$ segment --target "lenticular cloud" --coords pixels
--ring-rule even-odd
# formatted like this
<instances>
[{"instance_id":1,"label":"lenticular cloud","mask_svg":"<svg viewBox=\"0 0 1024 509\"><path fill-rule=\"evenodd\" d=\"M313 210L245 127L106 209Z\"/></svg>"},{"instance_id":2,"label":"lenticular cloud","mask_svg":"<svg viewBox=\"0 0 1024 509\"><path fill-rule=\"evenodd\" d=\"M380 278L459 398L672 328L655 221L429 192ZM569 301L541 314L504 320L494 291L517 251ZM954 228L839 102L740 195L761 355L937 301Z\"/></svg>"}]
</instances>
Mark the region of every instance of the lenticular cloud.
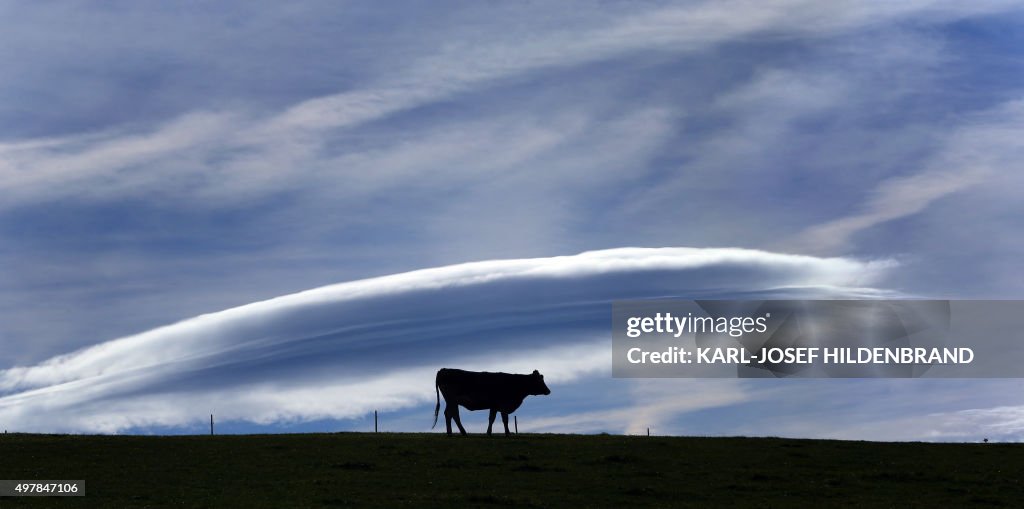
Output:
<instances>
[{"instance_id":1,"label":"lenticular cloud","mask_svg":"<svg viewBox=\"0 0 1024 509\"><path fill-rule=\"evenodd\" d=\"M326 286L197 317L45 360L42 364L0 370L0 421L9 429L24 431L112 432L150 426L184 426L197 422L214 407L222 418L265 424L328 418L353 418L375 409L392 410L434 402L433 372L445 366L525 372L541 368L550 383L563 383L589 376L606 376L610 366L610 305L612 300L655 298L757 298L877 294L871 287L892 264L836 258L820 258L735 249L623 248L560 257L485 261L422 270Z\"/></svg>"}]
</instances>

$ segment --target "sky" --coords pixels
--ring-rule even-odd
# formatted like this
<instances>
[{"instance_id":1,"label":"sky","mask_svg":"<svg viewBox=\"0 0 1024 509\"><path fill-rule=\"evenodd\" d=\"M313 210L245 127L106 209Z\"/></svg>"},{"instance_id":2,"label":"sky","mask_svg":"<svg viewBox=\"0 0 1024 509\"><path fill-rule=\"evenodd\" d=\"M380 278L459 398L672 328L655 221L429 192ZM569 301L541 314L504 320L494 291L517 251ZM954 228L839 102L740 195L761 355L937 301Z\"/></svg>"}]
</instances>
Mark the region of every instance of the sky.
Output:
<instances>
[{"instance_id":1,"label":"sky","mask_svg":"<svg viewBox=\"0 0 1024 509\"><path fill-rule=\"evenodd\" d=\"M1021 189L1024 189L1024 3L996 1L819 2L788 0L703 2L274 2L160 3L0 2L0 359L0 426L9 430L118 433L200 433L214 412L224 432L367 430L377 409L389 431L427 431L432 420L433 374L440 367L544 373L553 395L529 398L518 413L521 427L535 431L782 436L884 440L1021 440L1024 436L1024 382L1017 380L628 380L611 378L609 302L623 298L922 297L949 299L1021 299L1024 291ZM464 416L470 430L482 431L486 416L479 411Z\"/></svg>"}]
</instances>

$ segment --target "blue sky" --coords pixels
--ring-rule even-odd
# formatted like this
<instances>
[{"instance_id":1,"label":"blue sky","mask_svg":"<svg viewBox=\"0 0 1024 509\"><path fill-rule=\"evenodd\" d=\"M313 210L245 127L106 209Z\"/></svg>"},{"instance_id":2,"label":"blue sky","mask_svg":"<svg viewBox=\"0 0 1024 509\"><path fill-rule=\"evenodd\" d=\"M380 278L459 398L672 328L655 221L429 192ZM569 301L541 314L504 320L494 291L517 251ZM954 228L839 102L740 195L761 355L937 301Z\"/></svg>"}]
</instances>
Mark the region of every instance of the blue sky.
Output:
<instances>
[{"instance_id":1,"label":"blue sky","mask_svg":"<svg viewBox=\"0 0 1024 509\"><path fill-rule=\"evenodd\" d=\"M802 295L915 295L944 298L1020 298L1023 293L1020 189L1024 188L1024 66L1020 2L790 2L339 3L335 2L178 4L9 2L0 7L0 420L11 429L110 432L198 429L213 410L234 430L356 429L376 406L386 411L393 430L429 428L432 372L443 365L545 372L554 395L529 400L520 412L539 430L633 432L647 425L667 433L738 434L885 439L972 440L985 436L1018 441L1024 432L1024 395L1019 381L905 381L613 380L601 346L609 340L592 302L633 296L770 295L785 286ZM417 325L450 314L446 327ZM279 297L325 286L308 297ZM427 287L390 286L410 278Z\"/></svg>"}]
</instances>

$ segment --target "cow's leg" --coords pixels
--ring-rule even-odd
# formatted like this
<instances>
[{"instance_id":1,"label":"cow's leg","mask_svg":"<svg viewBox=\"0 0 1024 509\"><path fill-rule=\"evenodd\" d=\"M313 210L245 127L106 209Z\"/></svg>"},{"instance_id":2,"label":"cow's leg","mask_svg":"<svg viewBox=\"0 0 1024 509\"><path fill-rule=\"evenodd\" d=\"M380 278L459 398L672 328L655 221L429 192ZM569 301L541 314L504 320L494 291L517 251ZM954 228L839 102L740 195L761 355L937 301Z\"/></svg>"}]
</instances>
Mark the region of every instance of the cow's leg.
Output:
<instances>
[{"instance_id":1,"label":"cow's leg","mask_svg":"<svg viewBox=\"0 0 1024 509\"><path fill-rule=\"evenodd\" d=\"M462 424L459 412L459 405L454 405L452 414L456 424L462 435L468 435Z\"/></svg>"},{"instance_id":2,"label":"cow's leg","mask_svg":"<svg viewBox=\"0 0 1024 509\"><path fill-rule=\"evenodd\" d=\"M505 433L506 437L511 435L508 424L508 417L509 417L508 413L502 411L501 415L504 426Z\"/></svg>"},{"instance_id":3,"label":"cow's leg","mask_svg":"<svg viewBox=\"0 0 1024 509\"><path fill-rule=\"evenodd\" d=\"M489 418L488 423L487 434L490 435L492 434L492 429L493 423L496 417L497 410L493 408L489 410Z\"/></svg>"},{"instance_id":4,"label":"cow's leg","mask_svg":"<svg viewBox=\"0 0 1024 509\"><path fill-rule=\"evenodd\" d=\"M451 405L446 404L444 412L446 424L447 434L449 437L452 433L452 426L451 426L453 415L451 411Z\"/></svg>"}]
</instances>

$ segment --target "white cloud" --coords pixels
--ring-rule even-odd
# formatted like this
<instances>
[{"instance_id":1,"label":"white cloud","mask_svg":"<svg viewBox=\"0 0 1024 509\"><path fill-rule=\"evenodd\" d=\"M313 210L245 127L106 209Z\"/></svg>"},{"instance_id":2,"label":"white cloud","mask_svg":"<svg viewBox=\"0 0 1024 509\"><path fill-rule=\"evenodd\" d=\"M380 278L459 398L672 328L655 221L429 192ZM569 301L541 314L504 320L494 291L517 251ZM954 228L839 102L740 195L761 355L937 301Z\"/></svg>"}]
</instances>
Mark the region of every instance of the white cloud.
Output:
<instances>
[{"instance_id":1,"label":"white cloud","mask_svg":"<svg viewBox=\"0 0 1024 509\"><path fill-rule=\"evenodd\" d=\"M1024 438L1019 381L1011 379L827 379L815 380L776 379L712 380L677 380L679 392L689 395L705 392L725 394L720 405L714 399L695 409L713 412L722 407L724 414L696 417L684 411L665 418L669 434L720 436L774 436L821 439L894 441L980 441L986 437L992 440L1018 442Z\"/></svg>"},{"instance_id":2,"label":"white cloud","mask_svg":"<svg viewBox=\"0 0 1024 509\"><path fill-rule=\"evenodd\" d=\"M1024 155L1019 140L1024 138L1024 101L1018 100L1005 103L981 115L952 133L945 144L946 148L938 153L920 172L886 179L878 183L865 202L861 211L811 227L798 236L797 246L805 251L824 253L841 251L856 233L880 224L919 213L936 201L955 193L961 192L983 183L995 176L1012 172Z\"/></svg>"},{"instance_id":3,"label":"white cloud","mask_svg":"<svg viewBox=\"0 0 1024 509\"><path fill-rule=\"evenodd\" d=\"M943 89L942 73L953 68L941 23L1020 7L1014 2L891 2L729 1L670 6L590 9L545 6L544 16L518 11L488 26L476 11L469 31L457 23L371 43L372 65L341 48L333 76L308 86L319 98L295 93L281 101L253 102L248 81L238 102L206 102L190 96L163 112L172 119L146 129L110 129L0 144L0 211L59 198L167 197L157 205L177 210L255 203L252 228L239 235L275 244L266 250L235 246L193 258L188 249L209 239L190 231L204 220L158 225L170 233L151 251L130 230L115 242L78 241L97 253L4 243L17 268L7 273L4 344L28 344L12 351L53 354L52 343L113 336L193 313L213 301L215 309L337 279L339 273L381 273L385 258L398 268L502 256L532 256L626 243L776 246L788 251L840 253L860 232L936 209L937 202L985 186L1004 206L991 216L1016 217L1014 187L1003 176L1017 167L1020 117L1013 102L986 114L940 121L903 103L926 89ZM502 310L527 306L558 324L552 302L577 302L608 274L642 274L622 293L637 296L708 290L719 292L777 289L878 296L872 287L889 264L722 250L628 252L453 267L349 283L208 315L0 373L0 417L25 428L114 431L132 426L183 425L213 409L224 418L264 423L352 416L376 407L410 408L432 399L421 380L448 360L482 369L541 370L566 384L603 373L593 330L572 331L542 342L526 333L526 321ZM674 419L689 411L751 401L749 386L722 386L682 400L630 382L637 404L543 416L545 430L683 430ZM972 240L992 280L1020 289L1014 255ZM838 430L828 436L891 437L914 428L882 419L883 424ZM1015 225L999 229L972 217L958 225L1006 244ZM922 167L892 168L920 153L932 136L949 143ZM297 190L297 205L282 213L249 200ZM206 47L202 29L190 29L195 41L159 39L149 47ZM291 76L300 59L283 66L253 58L265 72ZM551 299L540 303L512 290L512 281ZM662 282L642 275L667 267L679 275ZM837 214L838 194L864 198ZM447 327L427 317L447 312L461 324ZM814 426L800 422L793 433L814 434ZM726 275L705 276L707 267L727 267ZM823 136L816 127L851 123ZM773 429L760 418L747 433ZM205 235L237 234L232 224ZM448 336L459 336L469 350L462 352ZM969 199L954 215L976 211ZM494 368L496 351L509 368ZM372 234L350 227L373 224ZM266 27L280 22L268 11ZM813 225L793 241L792 232Z\"/></svg>"},{"instance_id":4,"label":"white cloud","mask_svg":"<svg viewBox=\"0 0 1024 509\"><path fill-rule=\"evenodd\" d=\"M114 431L134 426L179 425L191 422L215 406L222 417L261 423L312 419L355 417L375 408L400 409L430 401L432 372L444 366L523 371L542 368L552 383L566 383L607 370L609 348L604 340L610 303L614 299L654 297L760 292L765 296L780 288L802 288L803 295L833 295L877 281L892 264L833 258L816 258L737 249L625 248L550 258L487 261L435 268L333 285L205 315L136 335L117 339L28 366L0 370L0 420L10 428L40 431ZM648 424L692 407L694 402L666 401L645 406L638 414ZM639 423L630 421L625 427L632 431Z\"/></svg>"},{"instance_id":5,"label":"white cloud","mask_svg":"<svg viewBox=\"0 0 1024 509\"><path fill-rule=\"evenodd\" d=\"M679 423L681 417L691 412L745 403L754 399L756 391L750 391L740 379L701 380L697 379L637 379L618 381L626 387L629 403L596 410L589 410L530 419L530 431L579 433L584 432L608 432L637 435L646 434L649 429L653 435L678 435L693 432Z\"/></svg>"},{"instance_id":6,"label":"white cloud","mask_svg":"<svg viewBox=\"0 0 1024 509\"><path fill-rule=\"evenodd\" d=\"M262 116L240 112L187 112L147 134L97 134L24 141L0 145L0 154L7 156L0 166L0 188L6 206L47 197L87 194L106 196L162 191L188 195L209 185L224 186L244 196L277 191L301 175L303 181L318 173L308 168L320 166L320 149L340 130L347 129L513 77L522 77L553 67L568 67L603 60L641 49L686 53L758 35L790 34L802 37L826 36L914 17L945 20L984 14L1014 7L1010 2L973 2L968 6L945 2L902 2L898 4L847 2L826 4L803 1L765 2L736 1L732 2L705 2L685 7L663 7L635 14L588 18L589 23L563 30L505 36L492 32L487 41L470 40L445 46L404 68L361 88L301 101L274 114Z\"/></svg>"}]
</instances>

